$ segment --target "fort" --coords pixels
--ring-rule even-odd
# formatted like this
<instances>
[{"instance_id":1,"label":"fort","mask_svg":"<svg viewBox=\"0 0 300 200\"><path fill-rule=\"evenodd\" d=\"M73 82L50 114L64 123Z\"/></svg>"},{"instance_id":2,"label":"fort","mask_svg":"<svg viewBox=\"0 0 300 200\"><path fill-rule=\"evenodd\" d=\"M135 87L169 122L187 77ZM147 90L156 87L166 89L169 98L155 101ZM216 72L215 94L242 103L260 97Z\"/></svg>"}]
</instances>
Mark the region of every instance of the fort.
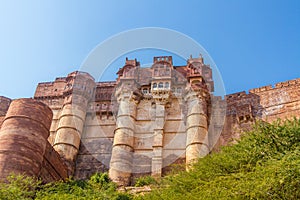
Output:
<instances>
[{"instance_id":1,"label":"fort","mask_svg":"<svg viewBox=\"0 0 300 200\"><path fill-rule=\"evenodd\" d=\"M129 185L138 177L143 175L162 176L170 170L170 165L174 163L185 163L188 169L195 159L202 157L224 145L228 144L238 138L241 132L249 129L256 119L271 122L277 119L287 119L300 116L300 79L278 83L274 86L266 86L228 95L224 97L214 96L214 84L212 70L210 66L206 64L201 56L197 58L189 58L185 66L173 66L172 56L162 56L153 58L153 66L144 69L137 60L126 60L124 66L117 71L117 80L109 82L97 82L88 73L76 71L69 74L65 77L56 78L53 82L38 83L33 99L12 99L0 96L0 179L3 179L12 172L39 177L45 182L50 182L72 176L78 179L85 179L95 173L108 171L111 179L120 185Z\"/></svg>"}]
</instances>

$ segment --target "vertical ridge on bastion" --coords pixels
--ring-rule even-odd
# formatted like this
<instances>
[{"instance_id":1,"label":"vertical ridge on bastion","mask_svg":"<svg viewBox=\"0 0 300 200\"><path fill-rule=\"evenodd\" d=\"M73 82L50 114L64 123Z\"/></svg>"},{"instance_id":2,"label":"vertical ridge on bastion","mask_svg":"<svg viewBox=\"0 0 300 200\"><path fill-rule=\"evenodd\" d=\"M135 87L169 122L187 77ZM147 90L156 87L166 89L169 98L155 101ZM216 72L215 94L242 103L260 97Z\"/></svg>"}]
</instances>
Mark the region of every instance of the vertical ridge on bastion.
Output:
<instances>
[{"instance_id":1,"label":"vertical ridge on bastion","mask_svg":"<svg viewBox=\"0 0 300 200\"><path fill-rule=\"evenodd\" d=\"M55 157L55 153L49 154L47 153L52 149L47 140L49 134L49 130L52 119L52 110L46 105L33 99L18 99L12 101L7 112L0 131L0 179L3 180L12 173L30 175L28 176L43 177L44 182L63 179L67 177L66 171L59 157ZM49 168L49 160L51 160L52 164L57 163L53 168Z\"/></svg>"},{"instance_id":2,"label":"vertical ridge on bastion","mask_svg":"<svg viewBox=\"0 0 300 200\"><path fill-rule=\"evenodd\" d=\"M275 88L269 86L251 90L248 94L244 92L226 95L225 99L213 95L214 85L211 67L205 64L202 56L188 59L186 65L174 66L172 56L161 56L153 58L153 65L149 68L142 68L137 60L126 59L125 65L118 70L116 81L95 83L95 90L94 97L85 104L66 104L66 99L74 95L72 90L68 90L70 85L68 77L57 78L54 82L40 83L35 94L35 98L49 105L54 114L50 131L51 135L48 139L55 146L60 144L60 148L55 147L63 158L69 150L64 149L66 145L75 151L72 156L72 166L68 172L78 178L86 178L98 171L109 171L112 179L122 185L127 185L133 182L136 177L147 174L155 176L160 176L167 172L171 163L189 163L221 145L225 145L238 137L241 131L249 129L256 119L261 119L266 121L293 116L299 116L299 87L298 80L277 84ZM80 128L80 132L69 119L62 123L64 108L77 109L81 112L80 117L73 116L68 118L83 119L76 123ZM55 140L61 129L65 129L63 140L68 140L76 131L78 138L72 142Z\"/></svg>"},{"instance_id":3,"label":"vertical ridge on bastion","mask_svg":"<svg viewBox=\"0 0 300 200\"><path fill-rule=\"evenodd\" d=\"M126 185L133 184L136 178L143 175L162 176L168 172L172 163L185 163L188 168L197 159L222 146L234 141L239 138L242 131L250 129L255 120L259 119L267 122L271 122L277 119L287 119L300 116L300 79L297 79L279 83L274 86L267 86L227 95L223 98L213 95L214 85L212 70L201 55L197 58L190 57L185 65L174 66L172 56L162 56L154 57L152 66L148 68L142 68L136 59L131 60L126 58L125 65L118 70L116 81L95 82L93 77L84 72L72 72L66 77L57 78L52 82L39 83L33 99L12 100L0 96L0 175L2 179L11 172L22 172L42 178L46 182L63 179L70 175L78 179L85 179L95 173L108 171L111 178L119 185ZM31 150L31 146L35 146L36 152Z\"/></svg>"}]
</instances>

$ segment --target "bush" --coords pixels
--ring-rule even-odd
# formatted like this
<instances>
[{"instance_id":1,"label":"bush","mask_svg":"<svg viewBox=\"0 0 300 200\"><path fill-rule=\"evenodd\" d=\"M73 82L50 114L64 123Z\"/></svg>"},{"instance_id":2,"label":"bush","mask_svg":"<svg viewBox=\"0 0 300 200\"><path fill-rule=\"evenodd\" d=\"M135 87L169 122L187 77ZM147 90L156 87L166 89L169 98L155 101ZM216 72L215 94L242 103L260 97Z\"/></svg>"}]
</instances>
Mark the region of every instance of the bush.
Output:
<instances>
[{"instance_id":1,"label":"bush","mask_svg":"<svg viewBox=\"0 0 300 200\"><path fill-rule=\"evenodd\" d=\"M144 176L140 177L136 180L135 185L137 187L139 187L147 185L155 184L158 182L151 176Z\"/></svg>"},{"instance_id":2,"label":"bush","mask_svg":"<svg viewBox=\"0 0 300 200\"><path fill-rule=\"evenodd\" d=\"M7 177L7 183L0 183L0 199L4 200L27 199L34 199L36 191L40 186L42 182L34 178L23 175L19 175L13 174Z\"/></svg>"},{"instance_id":3,"label":"bush","mask_svg":"<svg viewBox=\"0 0 300 200\"><path fill-rule=\"evenodd\" d=\"M52 183L47 184L43 186L41 190L37 192L37 199L49 200L62 199L62 200L67 199L74 199L78 200L83 199L124 199L128 199L132 196L121 193L116 190L116 184L112 182L109 178L107 173L96 173L95 175L91 176L90 180L86 181L82 180L76 180L70 179L64 182L63 181Z\"/></svg>"},{"instance_id":4,"label":"bush","mask_svg":"<svg viewBox=\"0 0 300 200\"><path fill-rule=\"evenodd\" d=\"M300 199L300 120L294 119L294 120L282 122L278 121L271 124L261 123L257 123L253 130L243 136L239 143L231 146L223 147L220 153L212 154L201 159L196 163L190 172L180 172L178 175L165 177L162 181L162 185L150 193L143 196L134 197L137 199L232 199Z\"/></svg>"}]
</instances>

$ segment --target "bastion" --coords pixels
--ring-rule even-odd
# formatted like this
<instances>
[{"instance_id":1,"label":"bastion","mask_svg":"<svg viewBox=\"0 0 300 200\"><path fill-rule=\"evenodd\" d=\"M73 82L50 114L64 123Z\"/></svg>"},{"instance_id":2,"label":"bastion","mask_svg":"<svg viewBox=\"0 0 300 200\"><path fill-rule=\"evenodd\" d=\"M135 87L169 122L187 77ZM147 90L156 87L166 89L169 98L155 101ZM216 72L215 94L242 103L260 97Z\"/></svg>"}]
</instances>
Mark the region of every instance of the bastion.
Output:
<instances>
[{"instance_id":1,"label":"bastion","mask_svg":"<svg viewBox=\"0 0 300 200\"><path fill-rule=\"evenodd\" d=\"M85 72L76 71L69 74L65 77L56 78L53 82L38 83L33 99L19 99L13 100L0 96L0 179L4 180L9 173L21 173L42 178L46 182L64 179L71 176L77 179L85 179L97 172L108 172L111 179L119 185L131 185L138 176L151 175L155 177L161 177L169 172L172 164L185 164L188 171L195 160L217 150L221 145L227 145L240 137L241 132L250 129L256 119L271 122L277 119L287 119L300 116L300 79L292 80L237 93L229 94L224 97L214 95L214 84L212 70L210 66L204 62L202 56L195 58L190 57L185 65L179 66L173 65L173 58L169 56L153 57L153 65L148 68L143 68L137 60L125 59L125 65L118 70L116 80L105 82L96 82L92 76Z\"/></svg>"}]
</instances>

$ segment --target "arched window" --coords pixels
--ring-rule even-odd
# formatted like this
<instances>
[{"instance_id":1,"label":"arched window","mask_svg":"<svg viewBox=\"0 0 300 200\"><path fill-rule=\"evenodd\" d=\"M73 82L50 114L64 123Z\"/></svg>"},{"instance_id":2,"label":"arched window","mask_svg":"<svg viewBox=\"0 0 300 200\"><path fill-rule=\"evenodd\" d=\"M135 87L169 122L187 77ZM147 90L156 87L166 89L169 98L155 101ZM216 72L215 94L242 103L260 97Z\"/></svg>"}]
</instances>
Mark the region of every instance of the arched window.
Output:
<instances>
[{"instance_id":1,"label":"arched window","mask_svg":"<svg viewBox=\"0 0 300 200\"><path fill-rule=\"evenodd\" d=\"M180 87L177 88L177 93L181 93L182 92L182 88Z\"/></svg>"},{"instance_id":2,"label":"arched window","mask_svg":"<svg viewBox=\"0 0 300 200\"><path fill-rule=\"evenodd\" d=\"M142 92L144 93L142 94L148 94L148 89L147 88L143 88Z\"/></svg>"},{"instance_id":3,"label":"arched window","mask_svg":"<svg viewBox=\"0 0 300 200\"><path fill-rule=\"evenodd\" d=\"M153 83L153 89L156 89L157 87L157 83Z\"/></svg>"},{"instance_id":4,"label":"arched window","mask_svg":"<svg viewBox=\"0 0 300 200\"><path fill-rule=\"evenodd\" d=\"M158 69L156 67L154 71L154 76L158 76Z\"/></svg>"},{"instance_id":5,"label":"arched window","mask_svg":"<svg viewBox=\"0 0 300 200\"><path fill-rule=\"evenodd\" d=\"M163 88L163 83L161 81L158 85L158 88Z\"/></svg>"},{"instance_id":6,"label":"arched window","mask_svg":"<svg viewBox=\"0 0 300 200\"><path fill-rule=\"evenodd\" d=\"M170 70L168 66L166 69L166 75L170 75Z\"/></svg>"},{"instance_id":7,"label":"arched window","mask_svg":"<svg viewBox=\"0 0 300 200\"><path fill-rule=\"evenodd\" d=\"M170 86L169 82L165 82L165 88L169 88Z\"/></svg>"}]
</instances>

